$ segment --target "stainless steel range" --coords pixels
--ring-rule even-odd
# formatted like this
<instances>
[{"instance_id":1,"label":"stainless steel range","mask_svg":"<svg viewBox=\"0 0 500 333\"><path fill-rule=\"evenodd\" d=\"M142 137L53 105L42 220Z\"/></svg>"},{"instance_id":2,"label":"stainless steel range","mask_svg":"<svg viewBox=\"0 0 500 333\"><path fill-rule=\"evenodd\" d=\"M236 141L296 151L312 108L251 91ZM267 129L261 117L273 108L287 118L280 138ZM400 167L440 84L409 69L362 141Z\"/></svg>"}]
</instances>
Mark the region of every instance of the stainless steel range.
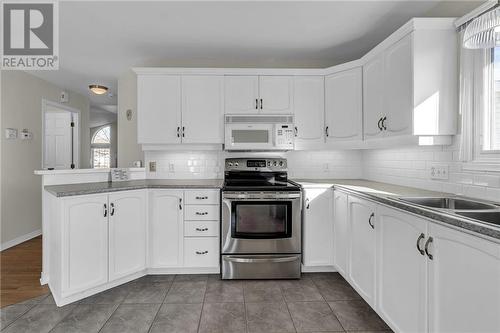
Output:
<instances>
[{"instance_id":1,"label":"stainless steel range","mask_svg":"<svg viewBox=\"0 0 500 333\"><path fill-rule=\"evenodd\" d=\"M287 160L280 158L258 159L232 158L225 160L225 180L222 195L222 222L221 235L222 279L259 279L300 278L301 250L301 215L302 203L300 186L287 180Z\"/></svg>"}]
</instances>

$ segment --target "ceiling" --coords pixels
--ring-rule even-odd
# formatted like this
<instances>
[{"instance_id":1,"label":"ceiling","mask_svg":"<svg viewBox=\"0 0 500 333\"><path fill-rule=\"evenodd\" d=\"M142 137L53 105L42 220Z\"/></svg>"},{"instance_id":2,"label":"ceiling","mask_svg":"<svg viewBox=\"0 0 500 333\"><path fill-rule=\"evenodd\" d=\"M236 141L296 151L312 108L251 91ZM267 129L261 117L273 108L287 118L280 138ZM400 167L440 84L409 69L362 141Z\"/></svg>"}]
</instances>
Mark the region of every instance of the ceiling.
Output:
<instances>
[{"instance_id":1,"label":"ceiling","mask_svg":"<svg viewBox=\"0 0 500 333\"><path fill-rule=\"evenodd\" d=\"M90 96L92 105L116 105L117 79L132 66L211 67L295 67L299 68L326 67L359 58L412 17L443 16L459 17L480 5L483 1L372 1L269 2L259 1L201 2L123 1L70 1L60 2L60 69L56 71L39 71L32 73L62 87ZM90 95L88 85L92 83L102 84L110 87L111 95Z\"/></svg>"}]
</instances>

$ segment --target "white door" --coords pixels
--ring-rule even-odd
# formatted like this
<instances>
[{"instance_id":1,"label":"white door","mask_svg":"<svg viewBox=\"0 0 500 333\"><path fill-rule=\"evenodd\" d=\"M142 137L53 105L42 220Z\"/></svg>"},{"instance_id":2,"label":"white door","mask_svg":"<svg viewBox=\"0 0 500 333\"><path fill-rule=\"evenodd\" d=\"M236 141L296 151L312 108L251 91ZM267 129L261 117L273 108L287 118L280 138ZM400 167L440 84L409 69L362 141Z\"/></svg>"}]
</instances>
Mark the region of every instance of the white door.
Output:
<instances>
[{"instance_id":1,"label":"white door","mask_svg":"<svg viewBox=\"0 0 500 333\"><path fill-rule=\"evenodd\" d=\"M73 197L64 200L64 217L62 227L63 242L62 243L62 294L65 296L100 285L108 281L108 217L109 211L108 206L107 195L93 195Z\"/></svg>"},{"instance_id":2,"label":"white door","mask_svg":"<svg viewBox=\"0 0 500 333\"><path fill-rule=\"evenodd\" d=\"M491 242L481 238L435 224L429 222L429 234L432 238L432 242L429 242L428 251L432 256L432 260L428 258L429 272L429 332L466 332L483 333L500 332L500 244Z\"/></svg>"},{"instance_id":3,"label":"white door","mask_svg":"<svg viewBox=\"0 0 500 333\"><path fill-rule=\"evenodd\" d=\"M375 233L376 205L372 202L349 196L348 203L348 215L350 220L351 232L349 252L349 279L356 290L365 300L369 304L373 307L375 298L375 260L376 242Z\"/></svg>"},{"instance_id":4,"label":"white door","mask_svg":"<svg viewBox=\"0 0 500 333\"><path fill-rule=\"evenodd\" d=\"M333 203L332 188L306 188L304 191L305 202L304 209L303 234L303 262L304 266L333 266L333 213L332 209Z\"/></svg>"},{"instance_id":5,"label":"white door","mask_svg":"<svg viewBox=\"0 0 500 333\"><path fill-rule=\"evenodd\" d=\"M109 194L109 281L143 270L146 266L146 228L147 224L146 205L146 192L142 190L140 191L128 191Z\"/></svg>"},{"instance_id":6,"label":"white door","mask_svg":"<svg viewBox=\"0 0 500 333\"><path fill-rule=\"evenodd\" d=\"M182 76L182 143L192 143L221 144L224 142L224 121L223 117L224 113L224 76Z\"/></svg>"},{"instance_id":7,"label":"white door","mask_svg":"<svg viewBox=\"0 0 500 333\"><path fill-rule=\"evenodd\" d=\"M70 169L72 162L72 153L73 149L72 142L72 129L71 124L72 120L72 116L71 112L45 112L44 147L44 168L65 169Z\"/></svg>"},{"instance_id":8,"label":"white door","mask_svg":"<svg viewBox=\"0 0 500 333\"><path fill-rule=\"evenodd\" d=\"M181 143L181 138L180 134L181 126L181 76L157 75L139 75L137 79L137 132L139 144L164 144Z\"/></svg>"},{"instance_id":9,"label":"white door","mask_svg":"<svg viewBox=\"0 0 500 333\"><path fill-rule=\"evenodd\" d=\"M295 130L295 147L299 149L301 144L311 144L316 145L324 142L324 78L321 76L296 76L294 79L294 98Z\"/></svg>"},{"instance_id":10,"label":"white door","mask_svg":"<svg viewBox=\"0 0 500 333\"><path fill-rule=\"evenodd\" d=\"M260 113L278 113L293 114L293 76L259 76L259 91Z\"/></svg>"},{"instance_id":11,"label":"white door","mask_svg":"<svg viewBox=\"0 0 500 333\"><path fill-rule=\"evenodd\" d=\"M182 266L183 230L183 191L179 190L155 190L150 192L150 256L150 266L154 268L171 267L178 267Z\"/></svg>"},{"instance_id":12,"label":"white door","mask_svg":"<svg viewBox=\"0 0 500 333\"><path fill-rule=\"evenodd\" d=\"M244 114L259 113L259 83L258 76L224 76L224 84L225 114Z\"/></svg>"},{"instance_id":13,"label":"white door","mask_svg":"<svg viewBox=\"0 0 500 333\"><path fill-rule=\"evenodd\" d=\"M364 117L363 121L364 137L367 140L385 135L381 125L385 110L384 109L384 54L380 54L368 62L363 67L363 111Z\"/></svg>"},{"instance_id":14,"label":"white door","mask_svg":"<svg viewBox=\"0 0 500 333\"><path fill-rule=\"evenodd\" d=\"M377 206L376 230L377 240L377 307L380 315L391 327L395 332L425 332L427 328L427 259L423 251L427 232L427 222L415 216L382 206Z\"/></svg>"},{"instance_id":15,"label":"white door","mask_svg":"<svg viewBox=\"0 0 500 333\"><path fill-rule=\"evenodd\" d=\"M333 208L333 221L334 225L333 234L334 237L333 242L334 249L333 254L334 265L340 274L346 278L348 278L348 265L350 230L348 215L348 195L338 191L334 191Z\"/></svg>"},{"instance_id":16,"label":"white door","mask_svg":"<svg viewBox=\"0 0 500 333\"><path fill-rule=\"evenodd\" d=\"M386 135L401 135L412 134L413 98L413 70L412 47L412 36L411 33L390 47L385 53L384 106L386 120L382 123L386 129Z\"/></svg>"},{"instance_id":17,"label":"white door","mask_svg":"<svg viewBox=\"0 0 500 333\"><path fill-rule=\"evenodd\" d=\"M336 73L325 78L325 120L327 140L332 142L350 140L362 140L362 75L361 68L354 68L352 69Z\"/></svg>"}]
</instances>

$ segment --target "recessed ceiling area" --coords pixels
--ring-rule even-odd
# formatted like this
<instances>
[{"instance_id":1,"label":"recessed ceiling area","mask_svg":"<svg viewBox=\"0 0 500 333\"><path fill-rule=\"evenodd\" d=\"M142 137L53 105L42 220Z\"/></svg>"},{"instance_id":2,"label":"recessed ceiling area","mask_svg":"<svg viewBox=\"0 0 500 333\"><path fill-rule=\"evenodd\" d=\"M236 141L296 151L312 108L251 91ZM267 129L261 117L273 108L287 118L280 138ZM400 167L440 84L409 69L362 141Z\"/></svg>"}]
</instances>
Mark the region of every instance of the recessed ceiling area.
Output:
<instances>
[{"instance_id":1,"label":"recessed ceiling area","mask_svg":"<svg viewBox=\"0 0 500 333\"><path fill-rule=\"evenodd\" d=\"M460 17L485 1L342 1L272 2L254 1L214 2L106 1L102 2L66 1L60 3L60 69L56 71L39 71L34 74L67 89L89 96L92 105L116 105L117 79L132 66L208 67L279 67L316 68L326 67L357 59L413 17ZM111 94L97 95L89 93L88 84L101 84L108 87Z\"/></svg>"}]
</instances>

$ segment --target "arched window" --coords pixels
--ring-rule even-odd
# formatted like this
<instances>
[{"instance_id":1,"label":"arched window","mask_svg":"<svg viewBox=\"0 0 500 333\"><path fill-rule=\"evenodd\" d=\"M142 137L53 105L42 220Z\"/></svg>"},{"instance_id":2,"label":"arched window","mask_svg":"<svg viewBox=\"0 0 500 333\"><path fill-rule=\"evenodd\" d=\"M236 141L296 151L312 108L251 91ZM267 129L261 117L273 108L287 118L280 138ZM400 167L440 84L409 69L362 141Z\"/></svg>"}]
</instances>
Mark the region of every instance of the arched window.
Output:
<instances>
[{"instance_id":1,"label":"arched window","mask_svg":"<svg viewBox=\"0 0 500 333\"><path fill-rule=\"evenodd\" d=\"M91 141L92 165L93 168L109 168L111 163L111 129L109 125L99 128L93 135Z\"/></svg>"}]
</instances>

